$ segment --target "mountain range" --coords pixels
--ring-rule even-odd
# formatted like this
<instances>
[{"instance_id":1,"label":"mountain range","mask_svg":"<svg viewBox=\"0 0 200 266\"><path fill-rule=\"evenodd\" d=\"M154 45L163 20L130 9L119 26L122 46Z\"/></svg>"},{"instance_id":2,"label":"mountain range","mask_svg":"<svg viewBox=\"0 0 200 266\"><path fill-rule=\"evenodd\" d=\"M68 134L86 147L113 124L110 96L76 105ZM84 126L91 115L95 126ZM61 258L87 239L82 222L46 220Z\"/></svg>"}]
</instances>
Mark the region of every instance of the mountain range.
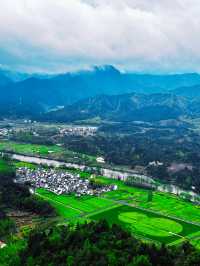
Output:
<instances>
[{"instance_id":1,"label":"mountain range","mask_svg":"<svg viewBox=\"0 0 200 266\"><path fill-rule=\"evenodd\" d=\"M48 113L44 115L44 119L57 121L64 122L71 122L92 119L97 119L109 121L120 122L145 121L155 121L171 119L176 119L183 115L187 115L191 114L190 107L190 102L186 98L167 93L163 94L160 93L147 95L142 94L130 93L132 94L114 95L101 95L93 97L83 100L79 101L60 110Z\"/></svg>"},{"instance_id":2,"label":"mountain range","mask_svg":"<svg viewBox=\"0 0 200 266\"><path fill-rule=\"evenodd\" d=\"M90 118L96 116L101 116L102 118L118 120L144 119L152 113L151 119L159 119L159 115L163 117L172 117L186 113L197 113L199 108L198 102L196 98L200 98L200 75L195 73L189 74L163 75L158 75L127 73L123 73L111 65L110 66L94 67L93 70L74 73L68 73L56 75L45 75L35 74L31 76L24 74L19 75L18 73L0 70L0 116L17 117L41 117L44 113L46 118L51 119L55 116L60 120L70 121L69 113L72 117ZM59 109L62 105L66 108L53 112L49 112L53 109ZM191 101L194 105L192 108ZM159 110L155 109L159 107Z\"/></svg>"}]
</instances>

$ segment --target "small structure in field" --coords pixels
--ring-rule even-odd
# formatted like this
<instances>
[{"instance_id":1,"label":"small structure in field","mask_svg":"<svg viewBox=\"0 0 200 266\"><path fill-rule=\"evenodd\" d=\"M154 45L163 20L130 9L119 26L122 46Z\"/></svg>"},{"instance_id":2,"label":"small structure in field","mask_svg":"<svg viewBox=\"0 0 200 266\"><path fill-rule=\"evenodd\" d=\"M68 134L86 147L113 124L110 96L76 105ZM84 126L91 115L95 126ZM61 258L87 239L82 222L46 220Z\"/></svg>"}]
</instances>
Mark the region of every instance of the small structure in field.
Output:
<instances>
[{"instance_id":1,"label":"small structure in field","mask_svg":"<svg viewBox=\"0 0 200 266\"><path fill-rule=\"evenodd\" d=\"M102 157L97 157L96 160L98 163L105 163L105 159Z\"/></svg>"},{"instance_id":2,"label":"small structure in field","mask_svg":"<svg viewBox=\"0 0 200 266\"><path fill-rule=\"evenodd\" d=\"M0 249L1 249L7 246L8 245L4 242L0 240Z\"/></svg>"}]
</instances>

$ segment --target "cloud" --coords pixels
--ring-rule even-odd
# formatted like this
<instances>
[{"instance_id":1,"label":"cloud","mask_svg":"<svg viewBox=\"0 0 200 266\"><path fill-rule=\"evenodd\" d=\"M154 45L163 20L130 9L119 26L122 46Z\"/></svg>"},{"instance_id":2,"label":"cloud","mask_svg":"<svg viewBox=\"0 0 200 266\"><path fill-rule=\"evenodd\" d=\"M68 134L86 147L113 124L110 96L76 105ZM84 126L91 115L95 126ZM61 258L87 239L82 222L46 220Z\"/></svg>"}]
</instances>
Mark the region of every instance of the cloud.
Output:
<instances>
[{"instance_id":1,"label":"cloud","mask_svg":"<svg viewBox=\"0 0 200 266\"><path fill-rule=\"evenodd\" d=\"M200 36L199 32L200 24L200 2L196 0L107 0L44 0L1 0L0 19L0 63L15 68L32 71L39 70L55 71L84 68L94 64L114 64L124 69L147 72L171 72L200 71Z\"/></svg>"}]
</instances>

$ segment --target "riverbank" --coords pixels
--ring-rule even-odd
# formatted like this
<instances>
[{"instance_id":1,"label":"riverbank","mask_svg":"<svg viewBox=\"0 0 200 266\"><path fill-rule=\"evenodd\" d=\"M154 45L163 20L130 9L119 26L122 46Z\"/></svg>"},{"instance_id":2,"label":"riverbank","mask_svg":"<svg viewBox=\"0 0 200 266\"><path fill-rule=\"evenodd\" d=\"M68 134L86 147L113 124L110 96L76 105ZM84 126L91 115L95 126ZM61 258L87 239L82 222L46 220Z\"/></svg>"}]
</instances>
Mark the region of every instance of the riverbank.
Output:
<instances>
[{"instance_id":1,"label":"riverbank","mask_svg":"<svg viewBox=\"0 0 200 266\"><path fill-rule=\"evenodd\" d=\"M41 165L46 165L50 167L63 167L70 168L83 171L88 171L92 173L97 173L97 171L103 176L114 179L125 181L130 176L132 176L137 177L141 184L141 181L147 184L151 184L155 183L153 179L150 177L144 175L140 175L132 172L124 172L105 168L101 168L89 167L85 165L81 165L72 163L68 163L61 161L50 159L33 156L29 156L20 154L6 153L14 160ZM172 194L183 197L183 196L190 201L196 203L196 204L200 204L200 195L192 191L187 191L177 186L170 184L161 184L158 186L156 186L156 190Z\"/></svg>"}]
</instances>

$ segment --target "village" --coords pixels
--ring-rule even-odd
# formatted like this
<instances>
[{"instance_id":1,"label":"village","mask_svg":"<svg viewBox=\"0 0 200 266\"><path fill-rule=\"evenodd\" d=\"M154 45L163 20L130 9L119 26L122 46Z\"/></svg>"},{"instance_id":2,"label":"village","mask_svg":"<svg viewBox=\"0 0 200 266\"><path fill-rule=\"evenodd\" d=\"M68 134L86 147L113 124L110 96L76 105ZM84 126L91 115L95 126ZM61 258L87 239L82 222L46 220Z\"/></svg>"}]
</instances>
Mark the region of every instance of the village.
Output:
<instances>
[{"instance_id":1,"label":"village","mask_svg":"<svg viewBox=\"0 0 200 266\"><path fill-rule=\"evenodd\" d=\"M60 128L60 135L63 136L91 136L95 135L95 132L96 134L98 128L97 127L85 126L76 126L72 125L74 126L65 126L64 128Z\"/></svg>"},{"instance_id":2,"label":"village","mask_svg":"<svg viewBox=\"0 0 200 266\"><path fill-rule=\"evenodd\" d=\"M105 185L95 184L91 176L91 180L81 178L79 174L72 174L72 173L55 169L48 169L42 168L32 169L25 167L20 167L16 172L16 178L15 182L20 183L25 183L29 184L33 190L37 188L43 188L54 193L58 195L65 194L69 194L74 193L78 197L85 195L93 195L97 196L105 192L118 189L116 185Z\"/></svg>"}]
</instances>

